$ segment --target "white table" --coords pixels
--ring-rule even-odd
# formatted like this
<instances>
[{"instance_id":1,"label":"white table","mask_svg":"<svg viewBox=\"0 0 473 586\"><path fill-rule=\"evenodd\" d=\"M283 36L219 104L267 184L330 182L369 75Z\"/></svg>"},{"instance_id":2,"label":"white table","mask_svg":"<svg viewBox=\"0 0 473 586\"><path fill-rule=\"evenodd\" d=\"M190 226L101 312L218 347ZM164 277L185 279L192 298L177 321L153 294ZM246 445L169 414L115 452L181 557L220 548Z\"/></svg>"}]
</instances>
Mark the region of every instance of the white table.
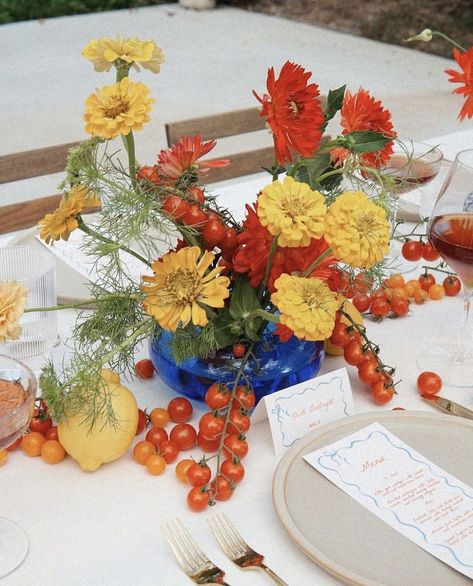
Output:
<instances>
[{"instance_id":1,"label":"white table","mask_svg":"<svg viewBox=\"0 0 473 586\"><path fill-rule=\"evenodd\" d=\"M162 477L152 477L127 454L118 461L104 466L94 473L84 473L70 457L57 466L49 466L39 458L29 458L20 452L12 453L6 465L0 469L0 514L14 519L26 529L30 540L30 552L22 566L2 581L2 586L27 586L37 584L80 586L128 586L133 583L152 586L190 583L180 569L160 531L160 523L176 515L181 518L212 560L225 569L228 582L234 585L269 585L269 578L257 572L242 572L223 555L210 533L205 518L219 511L226 512L255 549L264 553L268 564L290 584L327 586L341 583L308 559L292 542L280 523L273 508L271 493L273 475L278 462L273 452L268 422L255 424L248 434L250 453L245 460L246 476L231 500L201 514L191 513L186 507L185 498L188 488L177 482L172 464ZM371 338L380 345L384 362L397 366L398 394L388 406L380 407L373 404L363 384L359 383L354 367L348 367L357 412L389 410L397 406L421 410L432 409L419 398L415 384L418 373L414 358L422 343L438 332L454 333L461 321L462 303L459 297L412 307L411 315L401 319L366 324ZM164 406L174 394L157 377L144 383L134 379L129 384L141 408ZM443 394L473 408L473 392L445 387ZM74 321L74 310L60 312L60 333L63 340L69 335ZM321 369L322 373L344 366L343 357L327 357ZM233 186L226 191L231 202L240 192L241 202L246 197L253 201L253 193L245 195L242 188ZM193 424L197 422L203 406L196 403ZM27 361L34 368L41 367L42 358ZM135 359L147 356L147 349L142 347ZM54 351L61 356L64 347ZM192 452L199 458L199 449Z\"/></svg>"}]
</instances>

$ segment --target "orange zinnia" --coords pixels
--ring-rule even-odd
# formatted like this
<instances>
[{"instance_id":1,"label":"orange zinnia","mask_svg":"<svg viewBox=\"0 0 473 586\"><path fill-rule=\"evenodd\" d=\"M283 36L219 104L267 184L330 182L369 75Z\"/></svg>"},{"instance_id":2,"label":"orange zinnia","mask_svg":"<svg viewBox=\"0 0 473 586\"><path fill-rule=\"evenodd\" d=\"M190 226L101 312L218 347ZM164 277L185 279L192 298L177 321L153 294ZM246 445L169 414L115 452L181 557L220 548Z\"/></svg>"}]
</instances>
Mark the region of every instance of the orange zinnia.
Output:
<instances>
[{"instance_id":1,"label":"orange zinnia","mask_svg":"<svg viewBox=\"0 0 473 586\"><path fill-rule=\"evenodd\" d=\"M464 72L458 72L451 69L444 70L450 76L449 81L453 83L459 83L463 84L463 87L456 88L452 93L463 94L466 98L462 108L459 114L459 118L462 122L465 117L472 118L473 116L473 46L468 51L462 52L455 48L453 50L453 57L462 70Z\"/></svg>"},{"instance_id":2,"label":"orange zinnia","mask_svg":"<svg viewBox=\"0 0 473 586\"><path fill-rule=\"evenodd\" d=\"M168 149L162 150L158 156L158 164L162 172L170 178L177 179L186 171L196 171L204 174L210 167L224 167L231 162L227 159L199 161L199 159L208 153L216 146L216 140L210 140L206 142L202 142L200 135L194 136L184 136L175 144Z\"/></svg>"},{"instance_id":3,"label":"orange zinnia","mask_svg":"<svg viewBox=\"0 0 473 586\"><path fill-rule=\"evenodd\" d=\"M298 153L304 157L312 156L319 143L321 135L321 127L325 119L318 96L319 92L317 84L307 84L308 80L312 74L299 65L288 61L283 65L278 79L276 79L273 67L268 70L267 85L268 94L264 94L262 98L257 95L255 91L252 92L262 105L261 116L265 116L273 134L276 158L278 163L292 162L292 152Z\"/></svg>"},{"instance_id":4,"label":"orange zinnia","mask_svg":"<svg viewBox=\"0 0 473 586\"><path fill-rule=\"evenodd\" d=\"M344 135L355 131L371 131L378 132L389 138L393 138L397 135L393 129L390 111L384 108L380 101L371 96L367 90L360 88L357 93L353 95L348 91L346 92L341 110L341 120L342 132ZM370 167L380 167L386 163L393 151L393 144L392 141L383 146L385 147L379 151L363 153L360 157L360 162L364 165ZM347 157L349 153L348 149L340 148L332 149L332 155L337 164L341 164Z\"/></svg>"}]
</instances>

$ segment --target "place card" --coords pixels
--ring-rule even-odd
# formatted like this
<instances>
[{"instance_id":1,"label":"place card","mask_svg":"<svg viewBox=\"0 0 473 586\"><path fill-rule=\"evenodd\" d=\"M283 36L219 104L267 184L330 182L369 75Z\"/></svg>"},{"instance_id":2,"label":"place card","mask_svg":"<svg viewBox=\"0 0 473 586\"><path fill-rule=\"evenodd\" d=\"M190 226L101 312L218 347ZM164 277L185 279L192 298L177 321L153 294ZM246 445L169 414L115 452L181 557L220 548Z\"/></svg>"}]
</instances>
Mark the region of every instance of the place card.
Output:
<instances>
[{"instance_id":1,"label":"place card","mask_svg":"<svg viewBox=\"0 0 473 586\"><path fill-rule=\"evenodd\" d=\"M300 438L324 423L350 415L354 412L353 399L346 368L336 370L263 397L256 407L252 417L252 423L262 420L267 415L270 425L276 455L280 456Z\"/></svg>"},{"instance_id":2,"label":"place card","mask_svg":"<svg viewBox=\"0 0 473 586\"><path fill-rule=\"evenodd\" d=\"M473 489L440 468L406 444L377 422L351 435L304 456L305 460L337 486L402 534L431 554L468 577L473 578Z\"/></svg>"}]
</instances>

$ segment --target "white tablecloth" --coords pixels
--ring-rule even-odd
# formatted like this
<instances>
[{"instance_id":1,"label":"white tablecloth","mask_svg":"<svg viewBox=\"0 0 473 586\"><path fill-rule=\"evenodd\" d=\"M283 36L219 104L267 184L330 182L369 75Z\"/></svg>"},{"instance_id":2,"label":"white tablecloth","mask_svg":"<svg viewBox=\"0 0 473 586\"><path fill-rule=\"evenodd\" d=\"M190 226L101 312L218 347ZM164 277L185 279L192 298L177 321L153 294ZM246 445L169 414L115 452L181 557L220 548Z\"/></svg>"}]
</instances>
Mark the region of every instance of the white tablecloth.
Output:
<instances>
[{"instance_id":1,"label":"white tablecloth","mask_svg":"<svg viewBox=\"0 0 473 586\"><path fill-rule=\"evenodd\" d=\"M280 523L273 508L271 493L273 475L278 462L273 451L268 423L260 422L249 431L250 455L245 459L246 475L231 500L199 514L189 512L184 499L189 488L177 482L172 464L162 477L152 477L128 455L92 473L84 473L70 457L57 466L49 466L39 458L29 458L19 451L10 454L9 461L0 470L0 514L14 519L27 530L31 550L22 566L1 582L6 586L52 585L85 586L99 585L128 586L133 583L152 586L190 583L179 568L160 531L160 524L174 515L181 518L211 559L225 569L227 582L234 585L269 585L269 578L257 572L242 572L223 555L210 533L205 518L219 511L226 512L255 549L265 554L267 563L291 585L312 585L327 586L340 583L308 559L291 540ZM415 362L416 353L432 335L454 333L461 322L462 305L460 297L414 306L409 317L379 323L367 322L368 333L380 346L384 362L397 366L398 394L388 406L380 407L373 404L365 386L358 381L355 368L348 367L357 412L378 411L400 406L410 409L432 409L419 398L415 383L419 371ZM156 377L146 382L133 380L128 383L135 394L140 407L165 406L174 394ZM254 199L253 193L244 192L244 181L238 188L235 183L227 187L225 198L233 203ZM445 387L445 395L473 408L473 392ZM60 335L64 342L70 334L75 314L71 310L60 312ZM345 365L342 357L326 357L321 372L326 372ZM40 357L28 361L33 368L39 368L44 359ZM201 404L195 403L195 425L203 409ZM136 359L147 356L147 349L142 347ZM54 350L56 357L64 353L62 347ZM250 182L246 187L252 190L255 185ZM199 458L199 449L192 452Z\"/></svg>"}]
</instances>

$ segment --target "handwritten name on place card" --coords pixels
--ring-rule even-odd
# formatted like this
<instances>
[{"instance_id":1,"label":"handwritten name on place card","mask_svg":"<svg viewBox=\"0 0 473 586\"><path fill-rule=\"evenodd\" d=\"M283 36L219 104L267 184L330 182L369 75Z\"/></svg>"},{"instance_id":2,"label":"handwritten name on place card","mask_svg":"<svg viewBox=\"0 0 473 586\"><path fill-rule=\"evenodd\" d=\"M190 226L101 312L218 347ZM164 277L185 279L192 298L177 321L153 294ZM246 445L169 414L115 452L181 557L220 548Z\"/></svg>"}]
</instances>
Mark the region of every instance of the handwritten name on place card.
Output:
<instances>
[{"instance_id":1,"label":"handwritten name on place card","mask_svg":"<svg viewBox=\"0 0 473 586\"><path fill-rule=\"evenodd\" d=\"M293 445L297 440L323 423L347 416L353 413L353 400L346 368L342 368L268 395L261 400L252 416L252 422L263 419L265 409L270 424L276 455L278 456Z\"/></svg>"},{"instance_id":2,"label":"handwritten name on place card","mask_svg":"<svg viewBox=\"0 0 473 586\"><path fill-rule=\"evenodd\" d=\"M428 460L379 424L375 423L358 432L304 456L305 460L341 489L405 536L436 557L467 576L473 579L473 489L469 487Z\"/></svg>"}]
</instances>

